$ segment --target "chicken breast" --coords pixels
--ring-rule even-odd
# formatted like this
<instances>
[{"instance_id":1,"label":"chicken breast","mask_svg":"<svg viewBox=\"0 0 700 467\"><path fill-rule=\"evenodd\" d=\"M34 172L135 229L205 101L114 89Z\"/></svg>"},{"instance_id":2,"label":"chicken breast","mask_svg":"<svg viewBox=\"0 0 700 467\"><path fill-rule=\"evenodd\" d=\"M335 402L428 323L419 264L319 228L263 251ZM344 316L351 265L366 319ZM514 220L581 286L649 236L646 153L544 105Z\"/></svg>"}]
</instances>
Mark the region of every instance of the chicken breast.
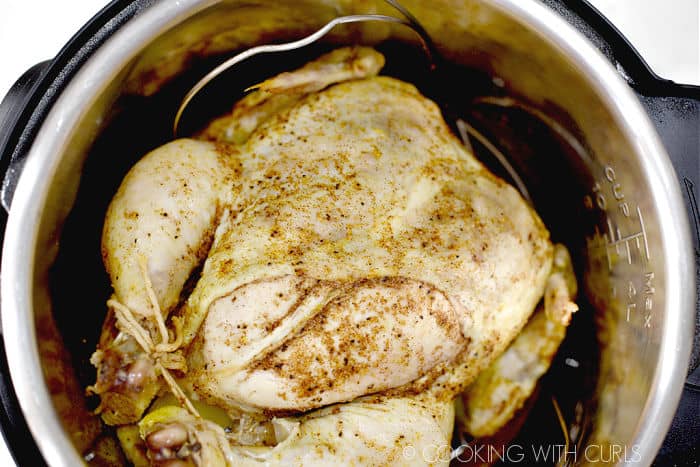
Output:
<instances>
[{"instance_id":1,"label":"chicken breast","mask_svg":"<svg viewBox=\"0 0 700 467\"><path fill-rule=\"evenodd\" d=\"M169 424L172 413L187 428L188 440L201 430L212 448L210 462L233 465L241 462L274 464L347 462L395 466L399 450L411 445L448 446L453 422L452 401L510 344L542 298L552 266L553 247L542 221L515 189L489 172L451 133L437 106L410 84L377 75L384 57L369 48L349 48L336 50L299 70L270 79L199 135L214 143L180 140L150 154L128 175L108 212L104 235L105 262L115 289L103 338L93 360L100 369L97 388L108 424L136 423L164 382L181 404L156 424L158 408L139 423L142 441ZM251 419L259 436L239 436L208 420L198 408L203 404L224 410L234 428ZM121 392L115 367L132 375L125 363L138 362L148 371L148 383L141 391ZM206 257L194 290L181 307L175 306L187 276ZM286 426L288 433L269 446L270 434ZM203 465L208 463L188 451L180 458ZM192 192L179 188L190 180L199 188ZM114 392L131 404L109 402ZM433 462L418 457L407 464L422 465ZM133 439L134 427L121 430L125 438Z\"/></svg>"},{"instance_id":2,"label":"chicken breast","mask_svg":"<svg viewBox=\"0 0 700 467\"><path fill-rule=\"evenodd\" d=\"M401 278L385 278L346 283L336 281L312 282L290 274L281 278L255 282L241 287L233 294L218 300L212 306L191 350L189 378L194 382L194 392L210 397L215 404L263 408L269 413L300 412L408 384L441 363L451 362L464 346L459 319L446 296L428 284Z\"/></svg>"}]
</instances>

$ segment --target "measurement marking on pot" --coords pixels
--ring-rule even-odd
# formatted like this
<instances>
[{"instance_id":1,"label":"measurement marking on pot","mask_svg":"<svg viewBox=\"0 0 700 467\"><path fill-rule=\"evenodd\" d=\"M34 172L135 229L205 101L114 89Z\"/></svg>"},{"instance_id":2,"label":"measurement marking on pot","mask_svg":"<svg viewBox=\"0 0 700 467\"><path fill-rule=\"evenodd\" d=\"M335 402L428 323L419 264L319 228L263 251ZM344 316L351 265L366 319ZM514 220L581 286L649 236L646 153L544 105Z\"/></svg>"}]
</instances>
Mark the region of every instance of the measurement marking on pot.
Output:
<instances>
[{"instance_id":1,"label":"measurement marking on pot","mask_svg":"<svg viewBox=\"0 0 700 467\"><path fill-rule=\"evenodd\" d=\"M650 259L647 236L642 214L640 208L637 206L638 221L640 226L637 232L629 235L623 236L619 228L613 226L612 221L608 218L607 222L609 234L608 241L608 246L614 247L617 254L622 254L619 247L623 247L626 254L628 265L633 263L630 243L634 241L637 250L644 254L643 258L645 265ZM608 255L609 265L612 268L610 261L610 257Z\"/></svg>"},{"instance_id":2,"label":"measurement marking on pot","mask_svg":"<svg viewBox=\"0 0 700 467\"><path fill-rule=\"evenodd\" d=\"M653 308L653 296L655 292L654 281L654 272L645 272L643 277L642 284L641 303L645 312L644 319L644 328L651 328L651 319ZM631 315L637 308L637 304L638 290L633 281L628 281L628 301L626 313L626 321L630 322Z\"/></svg>"},{"instance_id":3,"label":"measurement marking on pot","mask_svg":"<svg viewBox=\"0 0 700 467\"><path fill-rule=\"evenodd\" d=\"M596 225L594 237L588 240L588 248L599 248L604 251L608 265L608 270L612 273L618 263L617 257L625 258L624 264L633 265L635 260L639 256L643 265L647 265L650 258L646 229L640 209L637 206L637 211L639 223L639 230L632 234L623 235L620 229L608 218L606 222L608 229L604 234ZM627 322L631 321L633 314L640 309L644 311L643 322L646 328L651 328L651 314L653 310L653 296L655 292L654 281L654 273L646 270L637 280L628 280L623 288L622 296L618 297L618 285L611 284L611 294L613 298L626 299L625 317ZM637 251L640 255L634 255L632 251Z\"/></svg>"},{"instance_id":4,"label":"measurement marking on pot","mask_svg":"<svg viewBox=\"0 0 700 467\"><path fill-rule=\"evenodd\" d=\"M605 214L604 227L595 226L594 235L587 240L589 251L596 249L605 255L611 277L610 292L613 299L622 301L622 311L627 322L631 322L637 313L644 328L651 328L655 288L654 284L655 274L647 269L651 259L647 231L642 211L639 206L632 210L626 198L622 185L612 167L606 166L604 170L604 177L594 184L591 194L584 197L584 206L590 210L597 209ZM621 267L625 265L632 266L636 264L642 265L642 270L638 272Z\"/></svg>"},{"instance_id":5,"label":"measurement marking on pot","mask_svg":"<svg viewBox=\"0 0 700 467\"><path fill-rule=\"evenodd\" d=\"M631 217L630 207L627 201L621 184L617 179L614 169L610 166L604 167L605 180L611 191L612 197L617 204L617 207L622 213L624 217ZM595 201L595 205L602 211L607 211L608 207L608 200L602 192L603 187L599 181L596 181L592 189ZM593 207L593 198L586 196L584 203L589 209Z\"/></svg>"},{"instance_id":6,"label":"measurement marking on pot","mask_svg":"<svg viewBox=\"0 0 700 467\"><path fill-rule=\"evenodd\" d=\"M636 248L644 266L650 261L650 255L646 230L640 209L637 207L639 226L640 229L631 234L623 235L621 229L615 225L609 217L607 220L607 231L604 235L600 230L598 226L595 227L595 233L593 239L589 239L589 246L596 247L604 247L609 270L612 272L616 262L616 257L623 257L630 266L634 263L633 248ZM613 256L613 251L616 256Z\"/></svg>"}]
</instances>

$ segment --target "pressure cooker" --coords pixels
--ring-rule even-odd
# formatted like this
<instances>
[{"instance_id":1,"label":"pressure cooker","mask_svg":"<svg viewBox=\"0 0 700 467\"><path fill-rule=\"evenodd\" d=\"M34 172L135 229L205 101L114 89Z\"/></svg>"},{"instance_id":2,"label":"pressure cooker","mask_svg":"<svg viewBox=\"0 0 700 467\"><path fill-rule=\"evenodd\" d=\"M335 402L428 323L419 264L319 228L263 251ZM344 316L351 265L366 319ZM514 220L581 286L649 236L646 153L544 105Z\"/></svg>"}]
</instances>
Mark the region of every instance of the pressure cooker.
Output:
<instances>
[{"instance_id":1,"label":"pressure cooker","mask_svg":"<svg viewBox=\"0 0 700 467\"><path fill-rule=\"evenodd\" d=\"M565 243L572 252L582 290L581 309L544 384L561 400L569 436L576 430L575 463L643 464L687 461L698 454L700 393L698 313L696 268L700 259L698 200L700 179L700 88L672 83L656 76L619 32L584 0L404 0L400 3L420 21L434 43L441 65L437 74L423 64L416 35L400 25L347 25L331 32L318 48L357 42L385 48L388 71L432 90L443 111L469 122L485 139L474 140L474 150L486 158L495 151L504 154L531 192L533 203L557 241ZM142 154L172 138L172 120L183 95L205 72L237 51L251 46L303 37L338 15L366 13L398 14L382 0L180 0L176 2L145 0L115 0L83 27L53 60L36 65L21 77L0 105L0 162L4 177L0 199L6 212L1 272L3 433L18 463L44 463L62 467L92 460L91 442L105 435L84 392L95 376L88 362L104 318L110 286L101 264L99 242L104 212L123 175ZM229 107L257 74L302 62L303 56L255 62L239 73L224 75L191 110L189 129Z\"/></svg>"}]
</instances>

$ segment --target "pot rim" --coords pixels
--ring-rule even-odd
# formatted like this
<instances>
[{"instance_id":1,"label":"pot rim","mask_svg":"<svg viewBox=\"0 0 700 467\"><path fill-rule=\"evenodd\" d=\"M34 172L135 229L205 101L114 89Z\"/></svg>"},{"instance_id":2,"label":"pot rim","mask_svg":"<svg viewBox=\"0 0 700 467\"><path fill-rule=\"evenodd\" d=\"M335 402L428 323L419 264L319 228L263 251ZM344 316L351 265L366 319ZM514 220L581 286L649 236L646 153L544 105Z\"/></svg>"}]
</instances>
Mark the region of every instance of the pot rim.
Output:
<instances>
[{"instance_id":1,"label":"pot rim","mask_svg":"<svg viewBox=\"0 0 700 467\"><path fill-rule=\"evenodd\" d=\"M45 181L55 175L71 135L86 109L105 88L116 70L124 66L155 37L194 13L216 3L216 0L181 0L177 2L162 2L149 5L106 40L82 66L57 99L40 128L30 150L14 196L8 220L3 249L0 283L2 325L12 382L27 423L45 459L53 466L73 466L83 462L63 428L54 408L46 384L36 384L44 379L38 351L34 322L32 290L28 285L34 282L35 248L42 212L48 196L48 185ZM695 315L693 288L685 286L687 278L694 277L694 265L687 252L692 251L689 225L680 188L668 156L651 122L633 92L602 55L587 39L553 11L539 3L514 0L481 0L521 21L566 55L605 101L635 148L652 196L662 208L658 210L667 284L664 326L661 332L659 353L651 386L634 438L643 462L651 463L665 436L680 398L690 355Z\"/></svg>"}]
</instances>

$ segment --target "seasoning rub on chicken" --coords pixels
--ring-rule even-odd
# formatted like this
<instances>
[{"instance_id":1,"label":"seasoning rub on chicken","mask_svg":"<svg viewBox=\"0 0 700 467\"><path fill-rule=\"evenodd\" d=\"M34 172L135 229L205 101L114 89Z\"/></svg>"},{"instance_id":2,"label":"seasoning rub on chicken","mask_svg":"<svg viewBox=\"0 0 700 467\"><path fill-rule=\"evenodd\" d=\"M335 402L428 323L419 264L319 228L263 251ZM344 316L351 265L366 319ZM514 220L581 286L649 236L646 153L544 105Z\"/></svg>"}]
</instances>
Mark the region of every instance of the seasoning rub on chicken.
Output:
<instances>
[{"instance_id":1,"label":"seasoning rub on chicken","mask_svg":"<svg viewBox=\"0 0 700 467\"><path fill-rule=\"evenodd\" d=\"M453 401L513 342L542 298L552 270L554 248L540 219L514 188L489 172L450 132L437 106L408 83L377 75L385 60L371 48L352 47L335 50L300 69L268 79L193 139L180 139L153 150L130 170L112 201L104 224L103 258L114 288L100 344L92 359L99 372L92 391L100 395L103 421L116 426L127 456L136 465L360 465L446 464L445 455L426 456L427 449L449 448L454 422ZM184 284L199 267L193 292L183 295ZM570 304L570 293L559 298Z\"/></svg>"}]
</instances>

